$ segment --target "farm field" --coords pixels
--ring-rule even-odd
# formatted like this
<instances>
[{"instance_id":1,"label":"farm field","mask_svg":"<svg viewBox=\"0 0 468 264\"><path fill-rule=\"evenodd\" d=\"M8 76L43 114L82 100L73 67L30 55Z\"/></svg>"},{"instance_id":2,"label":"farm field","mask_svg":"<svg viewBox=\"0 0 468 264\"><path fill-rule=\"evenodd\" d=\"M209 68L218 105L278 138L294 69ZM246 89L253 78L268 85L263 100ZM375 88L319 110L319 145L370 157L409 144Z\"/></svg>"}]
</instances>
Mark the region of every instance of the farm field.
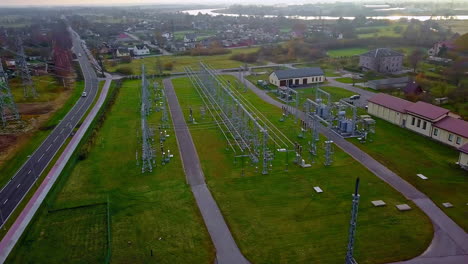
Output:
<instances>
[{"instance_id":1,"label":"farm field","mask_svg":"<svg viewBox=\"0 0 468 264\"><path fill-rule=\"evenodd\" d=\"M246 64L229 58L234 54L241 53L249 53L258 50L257 46L252 48L247 48L231 49L231 53L222 55L202 56L170 56L150 57L138 59L134 59L129 63L112 66L108 64L105 68L111 72L115 72L120 67L130 67L133 71L134 74L140 74L141 66L144 63L149 74L153 74L157 73L156 67L157 59L158 57L163 65L167 63L172 63L173 67L172 71L163 71L166 72L184 72L184 67L189 66L194 67L201 61L212 65L215 69L232 68L240 67ZM261 62L255 63L260 66Z\"/></svg>"},{"instance_id":2,"label":"farm field","mask_svg":"<svg viewBox=\"0 0 468 264\"><path fill-rule=\"evenodd\" d=\"M348 48L344 49L338 49L328 50L327 53L330 57L334 58L343 57L355 56L359 55L368 51L368 49L364 48Z\"/></svg>"},{"instance_id":3,"label":"farm field","mask_svg":"<svg viewBox=\"0 0 468 264\"><path fill-rule=\"evenodd\" d=\"M52 191L7 260L12 263L83 263L83 254L87 263L104 263L109 249L112 263L127 263L131 262L146 263L212 263L214 258L214 250L204 224L196 206L190 188L186 185L173 128L166 129L169 136L164 143L165 150L170 149L175 156L168 165L161 165L159 142L156 151L156 164L152 173L141 173L141 167L137 164L135 153L141 150L141 144L138 135L140 128L139 94L141 89L139 79L124 82L100 129L89 133L86 142L81 145L66 167ZM156 127L162 112L155 112L149 115L148 123Z\"/></svg>"},{"instance_id":4,"label":"farm field","mask_svg":"<svg viewBox=\"0 0 468 264\"><path fill-rule=\"evenodd\" d=\"M202 101L186 77L172 80L183 110L195 109L194 114L197 124L190 124L190 130L196 146L208 184L243 254L253 263L342 263L346 247L351 205L351 194L356 176L361 177L361 196L357 236L356 258L359 263L382 263L411 258L420 254L425 250L432 238L431 224L424 214L409 202L415 210L402 213L395 209L394 204L409 203L406 199L339 149L335 148L334 163L329 167L322 165L324 160L322 146L311 168L304 169L298 167L283 153L277 152L268 175L263 175L245 159L245 165L240 158L234 158L235 154L227 148L227 144L219 129L208 115L201 116ZM303 139L297 137L298 127L291 117L284 122L280 122L281 110L266 103L249 90L241 95L253 105L291 140L298 142L305 147L310 135ZM378 208L373 207L370 201L380 199L386 201L389 206ZM314 192L313 186L320 186L325 192L318 194ZM313 158L304 150L304 158L308 163ZM225 76L226 80L234 81L233 76ZM241 174L244 166L245 175Z\"/></svg>"},{"instance_id":5,"label":"farm field","mask_svg":"<svg viewBox=\"0 0 468 264\"><path fill-rule=\"evenodd\" d=\"M468 223L466 220L466 203L468 199L468 194L465 192L468 187L468 180L466 177L466 172L461 169L455 163L458 159L458 152L454 149L436 142L403 128L401 128L383 120L376 118L376 132L373 142L362 144L355 140L351 140L355 145L369 154L377 160L431 198L443 211L463 228L468 231ZM446 208L441 205L447 201L453 204L454 208ZM422 174L429 178L426 182L415 175Z\"/></svg>"}]
</instances>

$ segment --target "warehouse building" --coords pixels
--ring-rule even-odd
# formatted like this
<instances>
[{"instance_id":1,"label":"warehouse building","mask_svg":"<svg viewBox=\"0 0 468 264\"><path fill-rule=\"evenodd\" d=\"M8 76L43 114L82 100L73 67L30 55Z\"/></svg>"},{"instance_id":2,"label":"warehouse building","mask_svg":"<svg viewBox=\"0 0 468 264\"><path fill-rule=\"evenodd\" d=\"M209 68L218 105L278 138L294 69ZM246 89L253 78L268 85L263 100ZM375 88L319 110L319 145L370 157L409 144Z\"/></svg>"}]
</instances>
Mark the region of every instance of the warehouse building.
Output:
<instances>
[{"instance_id":1,"label":"warehouse building","mask_svg":"<svg viewBox=\"0 0 468 264\"><path fill-rule=\"evenodd\" d=\"M311 67L307 68L290 69L282 70L278 70L271 73L269 77L269 82L274 85L278 87L285 86L291 87L304 86L310 84L323 83L325 80L325 75L322 69L318 67Z\"/></svg>"}]
</instances>

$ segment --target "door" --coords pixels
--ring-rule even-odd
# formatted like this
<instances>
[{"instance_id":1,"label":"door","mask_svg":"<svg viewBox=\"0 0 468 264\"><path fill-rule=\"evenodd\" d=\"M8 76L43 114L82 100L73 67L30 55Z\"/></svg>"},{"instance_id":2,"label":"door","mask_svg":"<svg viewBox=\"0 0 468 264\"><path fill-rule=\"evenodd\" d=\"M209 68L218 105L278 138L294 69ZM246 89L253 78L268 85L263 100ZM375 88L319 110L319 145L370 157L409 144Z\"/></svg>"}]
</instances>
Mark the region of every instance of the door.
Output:
<instances>
[{"instance_id":1,"label":"door","mask_svg":"<svg viewBox=\"0 0 468 264\"><path fill-rule=\"evenodd\" d=\"M291 79L288 80L288 85L292 85L293 84L293 80Z\"/></svg>"},{"instance_id":2,"label":"door","mask_svg":"<svg viewBox=\"0 0 468 264\"><path fill-rule=\"evenodd\" d=\"M280 86L286 86L286 80L280 80Z\"/></svg>"},{"instance_id":3,"label":"door","mask_svg":"<svg viewBox=\"0 0 468 264\"><path fill-rule=\"evenodd\" d=\"M299 79L295 79L295 85L299 85Z\"/></svg>"},{"instance_id":4,"label":"door","mask_svg":"<svg viewBox=\"0 0 468 264\"><path fill-rule=\"evenodd\" d=\"M307 83L307 78L304 78L303 80L303 84L306 85Z\"/></svg>"}]
</instances>

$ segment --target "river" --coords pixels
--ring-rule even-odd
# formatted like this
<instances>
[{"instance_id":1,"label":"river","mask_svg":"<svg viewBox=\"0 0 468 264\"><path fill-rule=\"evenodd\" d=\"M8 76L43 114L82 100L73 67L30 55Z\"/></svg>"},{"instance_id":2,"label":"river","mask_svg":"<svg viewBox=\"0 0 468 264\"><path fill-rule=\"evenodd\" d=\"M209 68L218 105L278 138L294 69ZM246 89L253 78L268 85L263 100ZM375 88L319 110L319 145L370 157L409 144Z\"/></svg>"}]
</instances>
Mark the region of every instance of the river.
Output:
<instances>
[{"instance_id":1,"label":"river","mask_svg":"<svg viewBox=\"0 0 468 264\"><path fill-rule=\"evenodd\" d=\"M402 18L405 18L409 20L414 19L424 21L431 19L436 20L444 20L448 18L441 16L411 16L403 15L399 16L397 15L395 16L368 16L367 18L377 19L398 20ZM218 9L198 9L196 10L186 10L181 12L193 15L197 15L198 13L205 14L213 16L218 16L220 15L236 17L240 14L227 14L212 12L215 10L220 10ZM285 16L286 18L306 20L318 20L320 16ZM449 17L457 20L468 20L468 15L458 15ZM340 17L329 16L323 16L320 18L327 20L336 20ZM352 17L342 17L345 19L351 20L355 18L351 16ZM277 17L274 15L265 15L262 17ZM245 16L250 16L248 15L242 15Z\"/></svg>"}]
</instances>

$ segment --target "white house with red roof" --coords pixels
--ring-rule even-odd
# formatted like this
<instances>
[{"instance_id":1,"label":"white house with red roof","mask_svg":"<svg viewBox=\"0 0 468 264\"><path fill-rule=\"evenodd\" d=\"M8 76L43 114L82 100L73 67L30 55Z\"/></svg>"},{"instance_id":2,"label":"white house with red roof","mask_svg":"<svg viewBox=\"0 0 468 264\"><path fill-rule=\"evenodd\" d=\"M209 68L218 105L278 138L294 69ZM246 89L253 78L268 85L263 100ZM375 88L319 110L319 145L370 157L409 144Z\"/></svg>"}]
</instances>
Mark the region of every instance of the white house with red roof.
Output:
<instances>
[{"instance_id":1,"label":"white house with red roof","mask_svg":"<svg viewBox=\"0 0 468 264\"><path fill-rule=\"evenodd\" d=\"M386 94L380 93L375 95L368 100L368 113L383 119L394 124L398 125L438 141L456 148L460 151L460 164L466 164L468 152L468 122L460 119L457 115L444 108L420 101L415 103Z\"/></svg>"}]
</instances>

